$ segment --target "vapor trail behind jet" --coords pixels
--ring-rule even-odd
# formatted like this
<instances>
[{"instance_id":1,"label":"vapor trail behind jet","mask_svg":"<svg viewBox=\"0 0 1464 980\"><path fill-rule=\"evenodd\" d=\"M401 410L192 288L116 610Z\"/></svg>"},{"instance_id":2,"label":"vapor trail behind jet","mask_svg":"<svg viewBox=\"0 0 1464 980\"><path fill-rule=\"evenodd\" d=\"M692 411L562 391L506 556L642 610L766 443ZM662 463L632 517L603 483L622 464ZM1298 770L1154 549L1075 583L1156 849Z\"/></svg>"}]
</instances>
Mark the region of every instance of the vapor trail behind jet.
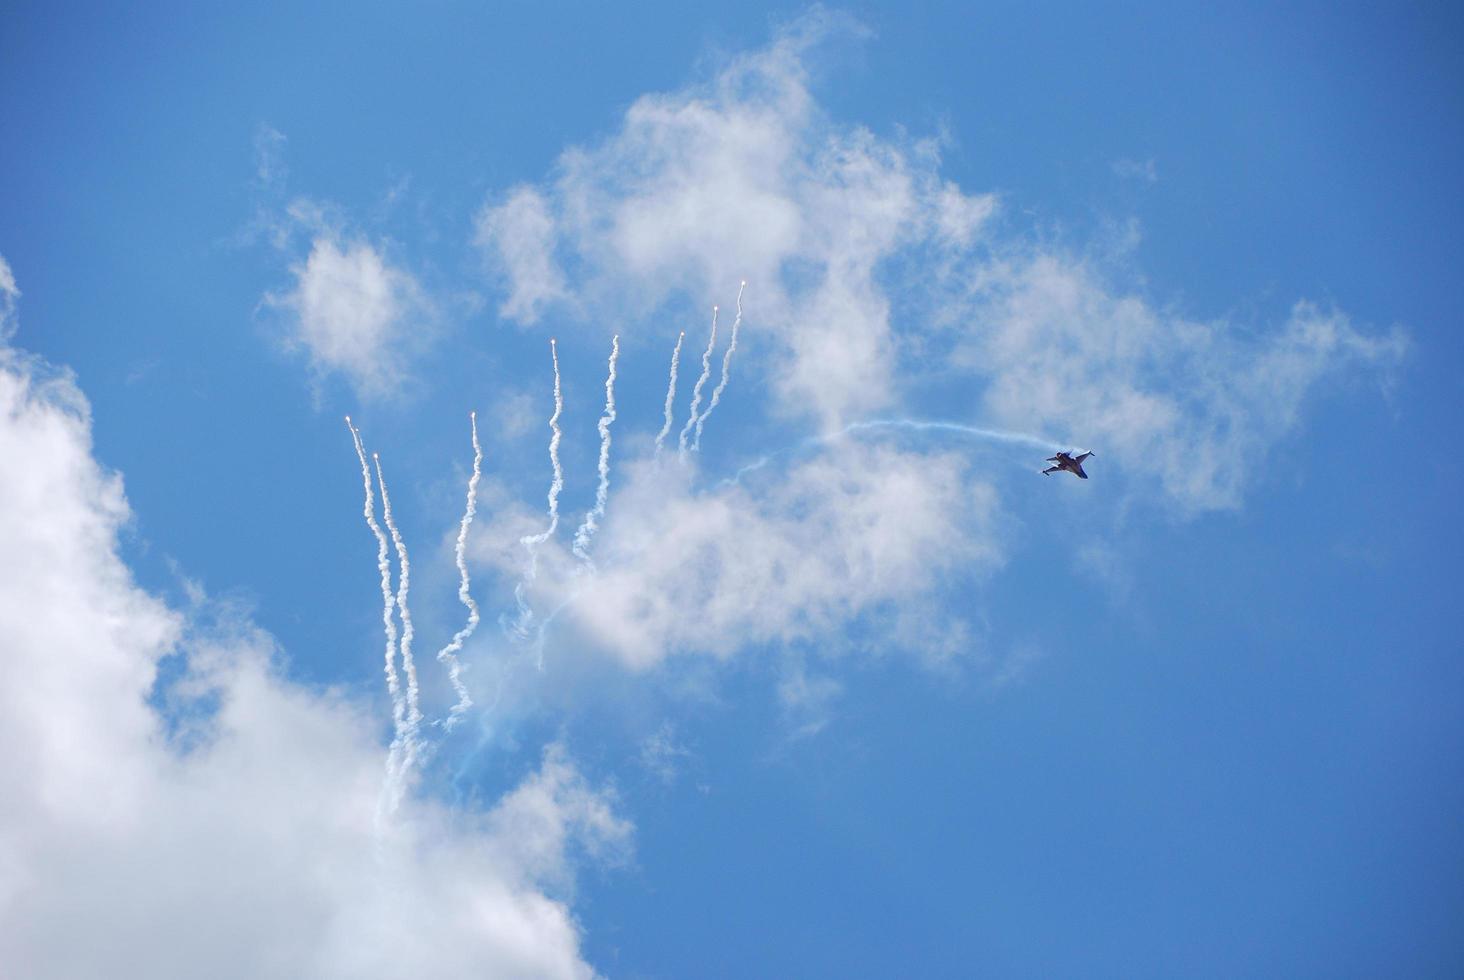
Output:
<instances>
[{"instance_id":1,"label":"vapor trail behind jet","mask_svg":"<svg viewBox=\"0 0 1464 980\"><path fill-rule=\"evenodd\" d=\"M655 453L658 458L662 450L663 443L672 426L673 420L673 406L677 383L679 360L682 344L684 340L685 331L679 333L672 357L668 385L664 409L665 418L663 427L658 434L655 443Z\"/></svg>"},{"instance_id":2,"label":"vapor trail behind jet","mask_svg":"<svg viewBox=\"0 0 1464 980\"><path fill-rule=\"evenodd\" d=\"M447 667L450 681L458 698L444 724L445 730L451 730L473 702L461 678L462 665L456 656L480 622L479 608L469 592L470 582L465 560L465 553L467 534L476 514L476 494L481 475L482 452L476 426L476 412L470 415L474 459L472 474L468 483L465 511L461 521L455 549L456 562L460 575L459 600L468 610L467 623L437 655L437 659Z\"/></svg>"},{"instance_id":3,"label":"vapor trail behind jet","mask_svg":"<svg viewBox=\"0 0 1464 980\"><path fill-rule=\"evenodd\" d=\"M589 544L606 509L609 489L609 462L611 442L610 427L617 417L614 390L619 349L617 334L612 340L612 351L609 358L607 379L605 386L606 398L604 412L597 426L601 441L598 463L599 480L594 506L576 532L573 545L573 553L588 566L590 562L588 552Z\"/></svg>"},{"instance_id":4,"label":"vapor trail behind jet","mask_svg":"<svg viewBox=\"0 0 1464 980\"><path fill-rule=\"evenodd\" d=\"M703 387L709 378L711 357L716 341L718 307L714 305L709 341L702 359L702 370L694 387L689 416L679 435L679 456L684 459L688 446L688 436L695 426Z\"/></svg>"},{"instance_id":5,"label":"vapor trail behind jet","mask_svg":"<svg viewBox=\"0 0 1464 980\"><path fill-rule=\"evenodd\" d=\"M741 467L731 476L723 480L720 485L736 484L748 474L762 469L775 459L806 448L825 445L857 432L878 429L897 429L922 432L945 432L1046 451L1061 442L1035 435L973 426L953 422L910 419L873 419L851 423L836 431L806 438L793 445L770 453Z\"/></svg>"},{"instance_id":6,"label":"vapor trail behind jet","mask_svg":"<svg viewBox=\"0 0 1464 980\"><path fill-rule=\"evenodd\" d=\"M697 418L692 450L699 452L701 437L706 420L717 406L728 383L730 363L737 346L738 330L743 316L742 307L742 297L746 284L745 279L740 286L736 304L736 315L731 330L729 345L724 355L719 383L713 392L706 410Z\"/></svg>"},{"instance_id":7,"label":"vapor trail behind jet","mask_svg":"<svg viewBox=\"0 0 1464 980\"><path fill-rule=\"evenodd\" d=\"M1060 443L1043 437L1023 433L972 426L953 422L904 419L872 419L847 424L838 434L845 434L857 431L878 428L897 428L918 431L945 431L1047 451Z\"/></svg>"}]
</instances>

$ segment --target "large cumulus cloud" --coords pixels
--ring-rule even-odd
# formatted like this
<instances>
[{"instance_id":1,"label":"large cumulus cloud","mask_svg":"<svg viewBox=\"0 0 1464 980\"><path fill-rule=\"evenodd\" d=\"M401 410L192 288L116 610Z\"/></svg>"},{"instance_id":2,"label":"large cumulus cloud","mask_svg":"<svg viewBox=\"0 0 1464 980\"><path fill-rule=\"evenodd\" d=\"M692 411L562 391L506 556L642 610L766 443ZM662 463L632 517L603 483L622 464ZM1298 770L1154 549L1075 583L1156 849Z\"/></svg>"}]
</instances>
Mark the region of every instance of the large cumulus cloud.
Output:
<instances>
[{"instance_id":1,"label":"large cumulus cloud","mask_svg":"<svg viewBox=\"0 0 1464 980\"><path fill-rule=\"evenodd\" d=\"M305 689L282 677L276 645L242 614L200 596L187 608L175 608L138 587L118 552L118 533L130 517L120 477L99 465L92 452L88 403L71 378L8 346L0 352L0 552L0 640L9 681L0 691L0 735L8 760L0 770L0 960L7 975L37 978L191 976L230 977L589 976L568 900L576 855L615 858L628 845L630 828L557 746L548 748L540 768L488 811L452 811L417 798L384 824L376 817L383 770L380 720L339 691Z\"/></svg>"}]
</instances>

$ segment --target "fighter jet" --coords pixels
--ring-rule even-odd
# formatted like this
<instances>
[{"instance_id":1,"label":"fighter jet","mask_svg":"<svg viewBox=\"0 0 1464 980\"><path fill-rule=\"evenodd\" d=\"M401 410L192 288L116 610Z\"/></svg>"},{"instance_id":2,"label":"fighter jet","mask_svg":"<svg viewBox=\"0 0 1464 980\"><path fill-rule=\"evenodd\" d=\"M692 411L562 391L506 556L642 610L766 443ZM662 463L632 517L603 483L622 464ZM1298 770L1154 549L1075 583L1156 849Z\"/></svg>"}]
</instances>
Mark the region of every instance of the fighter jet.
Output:
<instances>
[{"instance_id":1,"label":"fighter jet","mask_svg":"<svg viewBox=\"0 0 1464 980\"><path fill-rule=\"evenodd\" d=\"M1064 451L1060 451L1052 457L1047 460L1056 464L1041 471L1044 475L1060 471L1066 471L1071 472L1081 479L1089 479L1081 464L1094 453L1084 452L1076 456Z\"/></svg>"}]
</instances>

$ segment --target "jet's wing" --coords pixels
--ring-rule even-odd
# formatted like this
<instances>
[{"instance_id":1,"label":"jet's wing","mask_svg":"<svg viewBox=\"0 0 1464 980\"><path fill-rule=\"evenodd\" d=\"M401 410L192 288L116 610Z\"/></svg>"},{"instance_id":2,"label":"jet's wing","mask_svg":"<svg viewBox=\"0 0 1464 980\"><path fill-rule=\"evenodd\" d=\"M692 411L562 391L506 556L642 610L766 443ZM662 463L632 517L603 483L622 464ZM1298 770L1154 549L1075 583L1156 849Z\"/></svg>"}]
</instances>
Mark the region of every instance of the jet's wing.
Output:
<instances>
[{"instance_id":1,"label":"jet's wing","mask_svg":"<svg viewBox=\"0 0 1464 980\"><path fill-rule=\"evenodd\" d=\"M1045 469L1041 472L1045 475L1055 472L1061 471L1061 467L1054 466Z\"/></svg>"},{"instance_id":2,"label":"jet's wing","mask_svg":"<svg viewBox=\"0 0 1464 980\"><path fill-rule=\"evenodd\" d=\"M1060 456L1054 456L1052 457L1048 457L1046 461L1053 462L1060 462Z\"/></svg>"}]
</instances>

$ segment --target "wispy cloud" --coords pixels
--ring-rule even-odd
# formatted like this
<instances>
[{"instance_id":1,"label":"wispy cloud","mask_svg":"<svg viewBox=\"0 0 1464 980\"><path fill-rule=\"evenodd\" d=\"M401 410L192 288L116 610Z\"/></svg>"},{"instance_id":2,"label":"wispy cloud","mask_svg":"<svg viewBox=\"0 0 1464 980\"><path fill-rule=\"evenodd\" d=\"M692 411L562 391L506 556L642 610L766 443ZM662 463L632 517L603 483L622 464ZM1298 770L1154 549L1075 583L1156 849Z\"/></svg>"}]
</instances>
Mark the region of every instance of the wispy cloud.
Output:
<instances>
[{"instance_id":1,"label":"wispy cloud","mask_svg":"<svg viewBox=\"0 0 1464 980\"><path fill-rule=\"evenodd\" d=\"M1156 163L1153 158L1138 160L1127 158L1121 158L1112 162L1110 166L1113 173L1120 178L1138 180L1151 184L1157 182L1159 178Z\"/></svg>"},{"instance_id":2,"label":"wispy cloud","mask_svg":"<svg viewBox=\"0 0 1464 980\"><path fill-rule=\"evenodd\" d=\"M12 269L4 257L0 255L0 343L8 340L13 334L17 326L16 311L20 294Z\"/></svg>"},{"instance_id":3,"label":"wispy cloud","mask_svg":"<svg viewBox=\"0 0 1464 980\"><path fill-rule=\"evenodd\" d=\"M819 734L832 720L834 702L843 694L843 685L833 677L810 673L805 662L799 657L786 667L777 687L777 692L794 738L801 738Z\"/></svg>"},{"instance_id":4,"label":"wispy cloud","mask_svg":"<svg viewBox=\"0 0 1464 980\"><path fill-rule=\"evenodd\" d=\"M1357 329L1346 315L1299 301L1277 327L1260 331L1224 320L1200 321L1154 306L1140 294L1115 288L1095 262L1049 250L1015 251L990 265L951 321L960 323L951 358L986 381L984 404L993 417L1006 425L1052 431L1098 451L1138 478L1138 491L1151 490L1183 512L1239 506L1250 475L1274 445L1297 428L1306 398L1324 382L1360 371L1383 377L1405 356L1409 342L1400 330L1381 335Z\"/></svg>"},{"instance_id":5,"label":"wispy cloud","mask_svg":"<svg viewBox=\"0 0 1464 980\"><path fill-rule=\"evenodd\" d=\"M693 754L678 740L675 727L669 721L663 723L658 729L642 741L638 758L639 764L649 773L666 786L674 783L680 774L684 761Z\"/></svg>"},{"instance_id":6,"label":"wispy cloud","mask_svg":"<svg viewBox=\"0 0 1464 980\"><path fill-rule=\"evenodd\" d=\"M262 123L256 127L254 140L255 178L259 191L281 191L288 176L288 171L283 154L287 143L287 137L272 126Z\"/></svg>"},{"instance_id":7,"label":"wispy cloud","mask_svg":"<svg viewBox=\"0 0 1464 980\"><path fill-rule=\"evenodd\" d=\"M534 323L548 304L567 298L569 294L565 276L555 256L555 227L548 203L543 194L531 187L519 187L510 192L502 202L484 206L477 219L476 242L485 247L509 287L509 295L500 308L500 315L526 323Z\"/></svg>"}]
</instances>

